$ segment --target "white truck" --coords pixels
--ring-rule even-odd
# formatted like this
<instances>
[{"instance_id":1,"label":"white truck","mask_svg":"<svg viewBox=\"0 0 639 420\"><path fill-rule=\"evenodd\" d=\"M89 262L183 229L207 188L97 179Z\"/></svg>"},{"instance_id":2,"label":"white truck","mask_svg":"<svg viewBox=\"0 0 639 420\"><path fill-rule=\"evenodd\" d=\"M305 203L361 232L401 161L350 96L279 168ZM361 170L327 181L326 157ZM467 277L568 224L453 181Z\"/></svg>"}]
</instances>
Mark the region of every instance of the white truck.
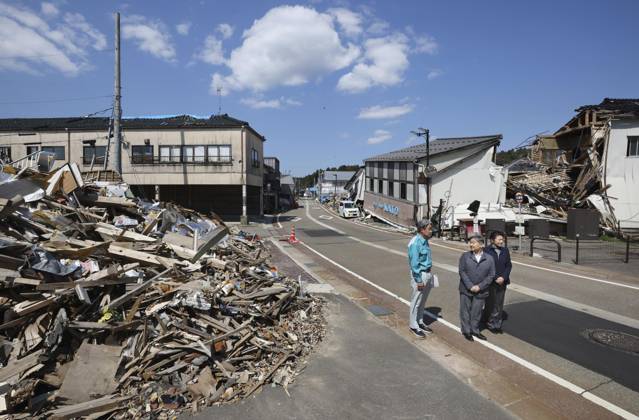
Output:
<instances>
[{"instance_id":1,"label":"white truck","mask_svg":"<svg viewBox=\"0 0 639 420\"><path fill-rule=\"evenodd\" d=\"M339 215L344 218L360 217L360 214L358 208L353 201L347 200L341 200L339 203Z\"/></svg>"}]
</instances>

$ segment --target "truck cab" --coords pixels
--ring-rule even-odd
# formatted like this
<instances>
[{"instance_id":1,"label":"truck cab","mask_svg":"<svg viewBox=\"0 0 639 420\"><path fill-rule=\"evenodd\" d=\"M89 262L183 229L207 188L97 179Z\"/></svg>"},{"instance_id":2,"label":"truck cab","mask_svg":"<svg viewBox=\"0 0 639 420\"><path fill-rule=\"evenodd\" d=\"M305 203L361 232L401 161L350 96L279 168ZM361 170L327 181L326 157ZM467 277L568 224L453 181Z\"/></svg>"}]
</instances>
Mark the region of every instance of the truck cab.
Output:
<instances>
[{"instance_id":1,"label":"truck cab","mask_svg":"<svg viewBox=\"0 0 639 420\"><path fill-rule=\"evenodd\" d=\"M358 208L353 201L347 200L341 200L339 203L339 215L344 218L360 217L360 214Z\"/></svg>"}]
</instances>

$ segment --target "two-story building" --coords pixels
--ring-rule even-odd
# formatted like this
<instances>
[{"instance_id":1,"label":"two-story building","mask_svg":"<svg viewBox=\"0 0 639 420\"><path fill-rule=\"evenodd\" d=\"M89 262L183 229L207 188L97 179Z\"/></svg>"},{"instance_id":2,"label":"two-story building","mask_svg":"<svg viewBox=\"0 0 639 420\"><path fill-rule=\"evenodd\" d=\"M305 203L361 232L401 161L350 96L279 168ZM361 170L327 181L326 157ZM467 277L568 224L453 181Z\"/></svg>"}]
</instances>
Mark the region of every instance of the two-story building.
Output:
<instances>
[{"instance_id":1,"label":"two-story building","mask_svg":"<svg viewBox=\"0 0 639 420\"><path fill-rule=\"evenodd\" d=\"M144 191L152 199L159 190L159 198L164 201L171 201L203 212L212 211L223 217L232 219L242 215L243 198L242 189L246 186L247 215L263 215L263 144L266 139L247 123L224 114L201 119L186 115L164 118L126 118L122 120L122 177L123 181ZM57 167L67 162L76 162L83 172L103 168L106 160L113 156L114 144L109 140L109 118L79 118L22 118L0 119L0 156L5 161L15 161L37 151L48 151L56 154Z\"/></svg>"},{"instance_id":2,"label":"two-story building","mask_svg":"<svg viewBox=\"0 0 639 420\"><path fill-rule=\"evenodd\" d=\"M365 175L364 208L371 213L392 223L412 227L417 220L428 215L427 205L430 201L432 211L437 208L441 199L446 209L477 200L483 203L503 203L505 199L507 171L495 164L496 150L502 138L501 134L487 136L455 138L444 138L431 141L428 150L425 144L420 144L365 159ZM431 177L430 192L427 188L427 177ZM427 153L430 166L426 169Z\"/></svg>"}]
</instances>

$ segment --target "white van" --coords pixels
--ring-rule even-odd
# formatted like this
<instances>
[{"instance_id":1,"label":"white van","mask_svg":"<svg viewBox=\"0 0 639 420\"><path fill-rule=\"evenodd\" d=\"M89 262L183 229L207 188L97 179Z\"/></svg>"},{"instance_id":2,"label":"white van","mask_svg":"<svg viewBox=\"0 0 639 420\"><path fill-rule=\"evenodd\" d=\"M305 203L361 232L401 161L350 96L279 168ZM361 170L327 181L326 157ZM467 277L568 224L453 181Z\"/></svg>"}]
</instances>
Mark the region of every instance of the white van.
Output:
<instances>
[{"instance_id":1,"label":"white van","mask_svg":"<svg viewBox=\"0 0 639 420\"><path fill-rule=\"evenodd\" d=\"M344 218L359 217L360 215L358 208L353 201L347 200L343 200L339 202L339 215Z\"/></svg>"}]
</instances>

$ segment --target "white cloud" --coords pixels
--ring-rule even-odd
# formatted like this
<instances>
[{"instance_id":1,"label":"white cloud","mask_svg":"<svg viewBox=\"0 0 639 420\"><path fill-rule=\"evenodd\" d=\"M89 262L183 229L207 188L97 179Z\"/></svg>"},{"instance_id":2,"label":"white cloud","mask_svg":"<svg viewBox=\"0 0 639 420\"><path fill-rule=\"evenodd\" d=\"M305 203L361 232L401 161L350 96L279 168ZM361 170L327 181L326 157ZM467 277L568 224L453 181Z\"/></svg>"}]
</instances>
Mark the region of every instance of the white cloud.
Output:
<instances>
[{"instance_id":1,"label":"white cloud","mask_svg":"<svg viewBox=\"0 0 639 420\"><path fill-rule=\"evenodd\" d=\"M106 48L106 37L86 21L83 15L76 13L66 13L61 20L53 21L49 23L43 19L33 10L23 7L17 7L0 2L0 70L24 71L34 74L40 73L47 66L70 76L76 75L81 71L90 68L89 57L89 49L100 50ZM58 17L60 13L56 7L57 13L50 7L43 4L41 13L51 19Z\"/></svg>"},{"instance_id":2,"label":"white cloud","mask_svg":"<svg viewBox=\"0 0 639 420\"><path fill-rule=\"evenodd\" d=\"M211 92L215 93L217 87L222 86L224 91L249 89L257 92L264 91L277 86L298 86L317 79L325 75L349 66L359 55L359 49L353 44L343 45L334 27L334 20L330 15L318 12L311 8L300 6L280 6L269 10L262 18L255 20L252 26L244 32L242 45L231 52L230 56L225 63L231 71L227 76L216 72L211 79Z\"/></svg>"},{"instance_id":3,"label":"white cloud","mask_svg":"<svg viewBox=\"0 0 639 420\"><path fill-rule=\"evenodd\" d=\"M443 73L443 71L439 69L433 69L428 72L427 77L428 80L432 80L442 75Z\"/></svg>"},{"instance_id":4,"label":"white cloud","mask_svg":"<svg viewBox=\"0 0 639 420\"><path fill-rule=\"evenodd\" d=\"M361 109L358 118L361 119L386 119L397 118L401 116L405 115L409 113L413 110L413 106L409 104L403 104L405 105L383 107L378 105L366 108Z\"/></svg>"},{"instance_id":5,"label":"white cloud","mask_svg":"<svg viewBox=\"0 0 639 420\"><path fill-rule=\"evenodd\" d=\"M380 20L374 22L368 27L367 32L373 35L381 35L385 33L389 30L390 25L387 22Z\"/></svg>"},{"instance_id":6,"label":"white cloud","mask_svg":"<svg viewBox=\"0 0 639 420\"><path fill-rule=\"evenodd\" d=\"M234 27L229 24L225 23L222 23L217 26L216 30L222 35L223 39L227 39L231 37L233 35L234 31Z\"/></svg>"},{"instance_id":7,"label":"white cloud","mask_svg":"<svg viewBox=\"0 0 639 420\"><path fill-rule=\"evenodd\" d=\"M245 98L240 100L241 103L255 109L280 109L286 106L299 106L303 104L296 100L289 98L282 97L278 99L275 99Z\"/></svg>"},{"instance_id":8,"label":"white cloud","mask_svg":"<svg viewBox=\"0 0 639 420\"><path fill-rule=\"evenodd\" d=\"M415 52L421 53L432 54L430 55L437 53L439 47L437 41L431 36L427 35L423 35L415 38Z\"/></svg>"},{"instance_id":9,"label":"white cloud","mask_svg":"<svg viewBox=\"0 0 639 420\"><path fill-rule=\"evenodd\" d=\"M408 57L408 40L406 36L398 33L387 37L368 39L365 43L365 55L364 61L356 64L350 72L344 75L339 79L337 89L352 93L362 92L374 86L392 86L403 82L403 75L409 64Z\"/></svg>"},{"instance_id":10,"label":"white cloud","mask_svg":"<svg viewBox=\"0 0 639 420\"><path fill-rule=\"evenodd\" d=\"M215 36L209 35L206 39L203 47L201 51L196 54L196 58L197 58L204 62L215 65L219 65L225 63L222 41L218 40Z\"/></svg>"},{"instance_id":11,"label":"white cloud","mask_svg":"<svg viewBox=\"0 0 639 420\"><path fill-rule=\"evenodd\" d=\"M190 22L183 22L176 25L176 30L178 34L185 36L189 34L192 23Z\"/></svg>"},{"instance_id":12,"label":"white cloud","mask_svg":"<svg viewBox=\"0 0 639 420\"><path fill-rule=\"evenodd\" d=\"M327 10L328 13L335 18L338 23L347 36L353 37L359 35L362 31L362 19L361 15L350 10L345 8L332 8Z\"/></svg>"},{"instance_id":13,"label":"white cloud","mask_svg":"<svg viewBox=\"0 0 639 420\"><path fill-rule=\"evenodd\" d=\"M59 13L59 9L52 3L47 2L43 2L41 5L41 10L42 14L48 17L56 17Z\"/></svg>"},{"instance_id":14,"label":"white cloud","mask_svg":"<svg viewBox=\"0 0 639 420\"><path fill-rule=\"evenodd\" d=\"M374 132L373 136L368 138L367 141L368 144L378 144L386 141L392 138L392 136L390 132L386 130L383 130L379 129Z\"/></svg>"},{"instance_id":15,"label":"white cloud","mask_svg":"<svg viewBox=\"0 0 639 420\"><path fill-rule=\"evenodd\" d=\"M140 15L133 15L123 18L122 32L124 40L132 40L140 50L147 52L156 57L169 62L175 61L176 51L167 27L159 20L152 20Z\"/></svg>"}]
</instances>

